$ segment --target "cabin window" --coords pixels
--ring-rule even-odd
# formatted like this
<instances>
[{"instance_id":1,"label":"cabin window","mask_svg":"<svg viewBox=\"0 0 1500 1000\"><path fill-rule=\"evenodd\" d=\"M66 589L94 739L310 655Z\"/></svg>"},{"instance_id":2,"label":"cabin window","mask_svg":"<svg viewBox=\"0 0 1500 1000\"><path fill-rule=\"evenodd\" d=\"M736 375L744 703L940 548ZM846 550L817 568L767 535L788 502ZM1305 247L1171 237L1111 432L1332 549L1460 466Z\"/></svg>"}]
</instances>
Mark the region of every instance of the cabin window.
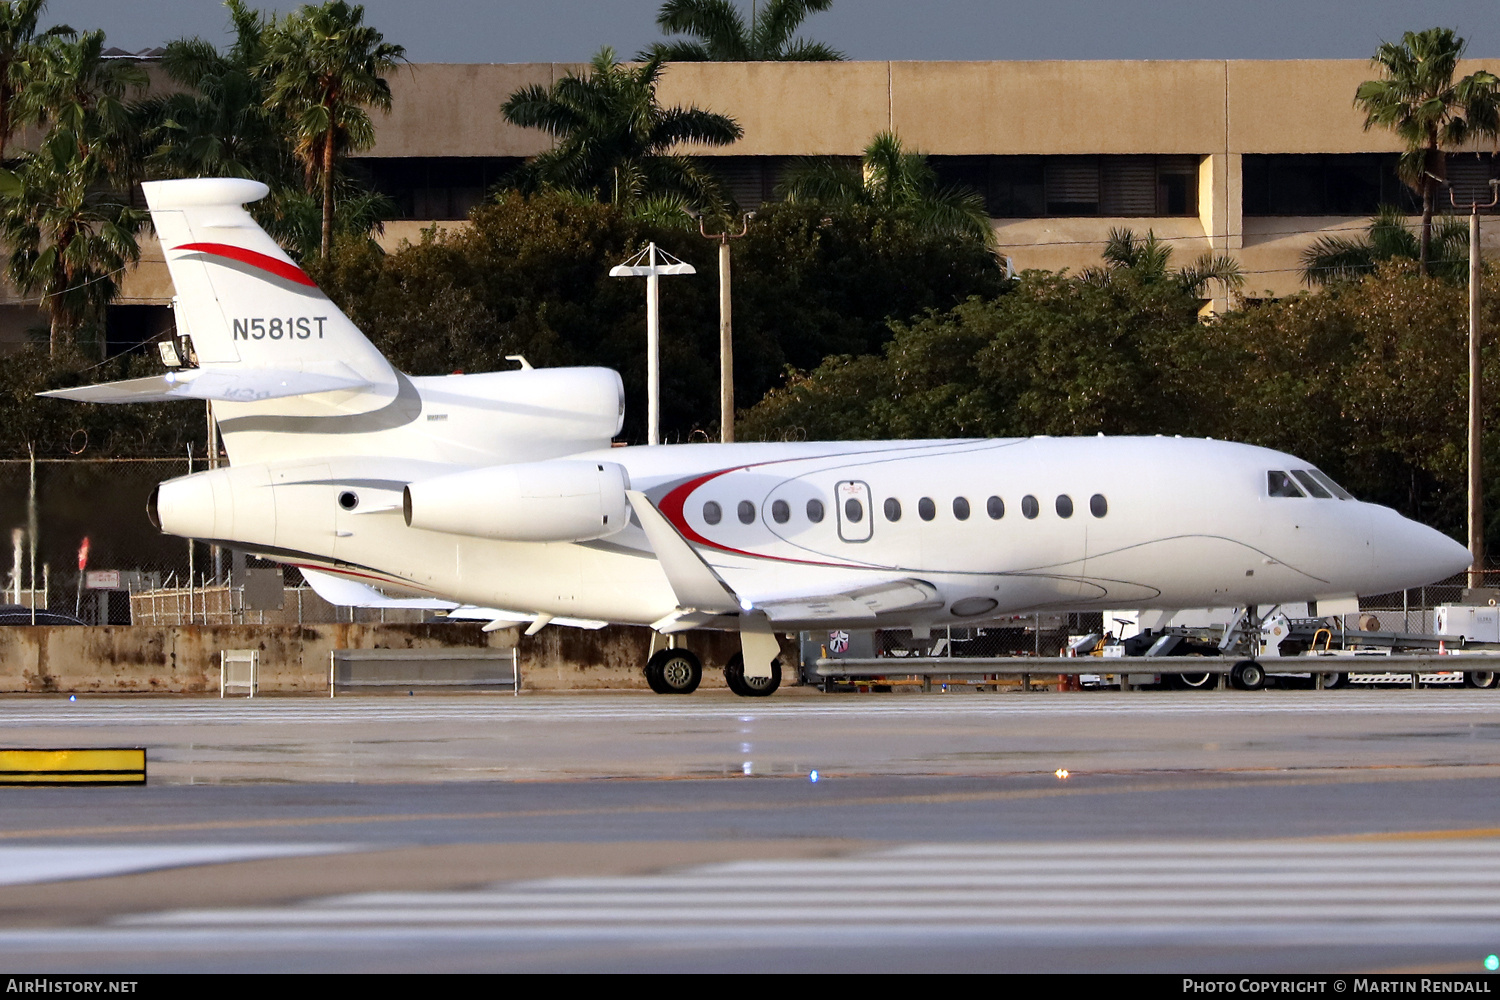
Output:
<instances>
[{"instance_id":1,"label":"cabin window","mask_svg":"<svg viewBox=\"0 0 1500 1000\"><path fill-rule=\"evenodd\" d=\"M1315 498L1332 499L1332 494L1313 478L1307 470L1293 470L1292 474L1301 485Z\"/></svg>"},{"instance_id":2,"label":"cabin window","mask_svg":"<svg viewBox=\"0 0 1500 1000\"><path fill-rule=\"evenodd\" d=\"M810 522L815 523L819 523L824 519L825 513L825 509L823 503L817 499L809 499L806 505L806 513Z\"/></svg>"},{"instance_id":3,"label":"cabin window","mask_svg":"<svg viewBox=\"0 0 1500 1000\"><path fill-rule=\"evenodd\" d=\"M737 515L740 522L747 525L751 524L755 519L755 505L751 502L747 500L741 500L737 507Z\"/></svg>"},{"instance_id":4,"label":"cabin window","mask_svg":"<svg viewBox=\"0 0 1500 1000\"><path fill-rule=\"evenodd\" d=\"M902 515L902 508L899 500L895 498L888 498L883 502L884 514L888 521L893 522L899 521Z\"/></svg>"},{"instance_id":5,"label":"cabin window","mask_svg":"<svg viewBox=\"0 0 1500 1000\"><path fill-rule=\"evenodd\" d=\"M702 512L704 521L710 525L715 525L719 524L722 518L722 508L716 501L708 501L703 506Z\"/></svg>"},{"instance_id":6,"label":"cabin window","mask_svg":"<svg viewBox=\"0 0 1500 1000\"><path fill-rule=\"evenodd\" d=\"M1003 499L997 496L990 496L986 503L986 508L988 516L992 519L998 520L1003 518L1005 510Z\"/></svg>"},{"instance_id":7,"label":"cabin window","mask_svg":"<svg viewBox=\"0 0 1500 1000\"><path fill-rule=\"evenodd\" d=\"M851 523L859 523L864 516L863 507L860 501L853 498L845 500L844 511L846 519Z\"/></svg>"},{"instance_id":8,"label":"cabin window","mask_svg":"<svg viewBox=\"0 0 1500 1000\"><path fill-rule=\"evenodd\" d=\"M1090 500L1090 512L1097 518L1102 518L1107 514L1108 506L1106 498L1101 494L1094 494Z\"/></svg>"},{"instance_id":9,"label":"cabin window","mask_svg":"<svg viewBox=\"0 0 1500 1000\"><path fill-rule=\"evenodd\" d=\"M961 521L969 519L971 511L969 501L963 497L955 497L952 503L953 512L956 519Z\"/></svg>"},{"instance_id":10,"label":"cabin window","mask_svg":"<svg viewBox=\"0 0 1500 1000\"><path fill-rule=\"evenodd\" d=\"M1290 476L1285 471L1269 471L1267 475L1268 479L1268 495L1273 498L1282 497L1304 497L1303 493Z\"/></svg>"},{"instance_id":11,"label":"cabin window","mask_svg":"<svg viewBox=\"0 0 1500 1000\"><path fill-rule=\"evenodd\" d=\"M1056 512L1060 518L1070 518L1074 512L1074 506L1070 496L1064 494L1057 497L1055 503Z\"/></svg>"},{"instance_id":12,"label":"cabin window","mask_svg":"<svg viewBox=\"0 0 1500 1000\"><path fill-rule=\"evenodd\" d=\"M790 508L788 503L783 500L777 500L773 502L771 510L773 519L779 524L784 524L788 522L790 518Z\"/></svg>"},{"instance_id":13,"label":"cabin window","mask_svg":"<svg viewBox=\"0 0 1500 1000\"><path fill-rule=\"evenodd\" d=\"M1032 495L1027 495L1023 497L1021 505L1023 516L1029 519L1033 519L1037 517L1039 512L1039 504L1036 497Z\"/></svg>"},{"instance_id":14,"label":"cabin window","mask_svg":"<svg viewBox=\"0 0 1500 1000\"><path fill-rule=\"evenodd\" d=\"M930 498L924 497L919 500L918 507L919 516L925 521L930 521L934 519L936 510L934 501Z\"/></svg>"},{"instance_id":15,"label":"cabin window","mask_svg":"<svg viewBox=\"0 0 1500 1000\"><path fill-rule=\"evenodd\" d=\"M341 508L345 510L353 510L358 506L359 500L357 494L351 491L344 491L339 494L338 499L338 503Z\"/></svg>"}]
</instances>

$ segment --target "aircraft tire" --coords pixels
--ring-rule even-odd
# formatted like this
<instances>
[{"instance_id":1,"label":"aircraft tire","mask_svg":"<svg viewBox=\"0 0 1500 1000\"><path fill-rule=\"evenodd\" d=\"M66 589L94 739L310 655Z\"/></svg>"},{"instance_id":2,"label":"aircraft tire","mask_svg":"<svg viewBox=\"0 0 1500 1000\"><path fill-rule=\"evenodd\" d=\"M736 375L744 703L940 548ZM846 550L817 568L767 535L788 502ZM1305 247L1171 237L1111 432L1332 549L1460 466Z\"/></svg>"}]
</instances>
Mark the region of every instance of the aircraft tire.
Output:
<instances>
[{"instance_id":1,"label":"aircraft tire","mask_svg":"<svg viewBox=\"0 0 1500 1000\"><path fill-rule=\"evenodd\" d=\"M645 673L648 684L657 694L691 694L699 686L702 676L701 662L696 655L685 649L664 649L657 652L646 662Z\"/></svg>"},{"instance_id":2,"label":"aircraft tire","mask_svg":"<svg viewBox=\"0 0 1500 1000\"><path fill-rule=\"evenodd\" d=\"M1488 671L1464 672L1464 683L1466 687L1485 689L1495 688L1497 681L1497 673Z\"/></svg>"},{"instance_id":3,"label":"aircraft tire","mask_svg":"<svg viewBox=\"0 0 1500 1000\"><path fill-rule=\"evenodd\" d=\"M1266 682L1266 676L1264 670L1259 663L1253 660L1242 660L1235 664L1230 675L1232 684L1240 690L1257 691L1264 689Z\"/></svg>"},{"instance_id":4,"label":"aircraft tire","mask_svg":"<svg viewBox=\"0 0 1500 1000\"><path fill-rule=\"evenodd\" d=\"M742 697L766 697L778 690L781 680L781 665L779 659L772 661L772 675L769 679L744 677L743 654L735 653L726 664L724 670L726 682L732 692Z\"/></svg>"},{"instance_id":5,"label":"aircraft tire","mask_svg":"<svg viewBox=\"0 0 1500 1000\"><path fill-rule=\"evenodd\" d=\"M1215 685L1217 675L1210 673L1179 673L1170 675L1170 686L1178 690L1211 690Z\"/></svg>"},{"instance_id":6,"label":"aircraft tire","mask_svg":"<svg viewBox=\"0 0 1500 1000\"><path fill-rule=\"evenodd\" d=\"M1348 682L1348 674L1341 672L1325 672L1323 675L1323 690L1331 690L1340 688L1346 686Z\"/></svg>"}]
</instances>

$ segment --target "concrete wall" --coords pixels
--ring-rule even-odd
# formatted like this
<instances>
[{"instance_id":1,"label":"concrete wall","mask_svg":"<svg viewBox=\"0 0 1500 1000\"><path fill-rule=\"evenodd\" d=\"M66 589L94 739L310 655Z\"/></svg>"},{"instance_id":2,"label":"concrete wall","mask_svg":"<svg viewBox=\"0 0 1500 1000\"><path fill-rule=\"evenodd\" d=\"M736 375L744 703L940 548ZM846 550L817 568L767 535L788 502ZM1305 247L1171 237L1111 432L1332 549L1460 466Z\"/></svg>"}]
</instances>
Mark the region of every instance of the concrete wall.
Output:
<instances>
[{"instance_id":1,"label":"concrete wall","mask_svg":"<svg viewBox=\"0 0 1500 1000\"><path fill-rule=\"evenodd\" d=\"M550 627L533 637L519 636L515 628L486 633L479 626L443 623L400 625L337 624L296 626L0 627L0 693L113 694L131 693L216 694L219 688L219 651L226 649L259 649L261 693L327 695L330 653L337 649L513 648L518 642L523 691L646 689L642 669L650 648L650 629L615 626L595 631ZM721 666L739 647L733 633L697 632L681 636L681 644L697 653L705 664L704 688L724 688ZM795 664L795 643L783 638L783 663ZM784 670L784 683L795 682L795 667Z\"/></svg>"}]
</instances>

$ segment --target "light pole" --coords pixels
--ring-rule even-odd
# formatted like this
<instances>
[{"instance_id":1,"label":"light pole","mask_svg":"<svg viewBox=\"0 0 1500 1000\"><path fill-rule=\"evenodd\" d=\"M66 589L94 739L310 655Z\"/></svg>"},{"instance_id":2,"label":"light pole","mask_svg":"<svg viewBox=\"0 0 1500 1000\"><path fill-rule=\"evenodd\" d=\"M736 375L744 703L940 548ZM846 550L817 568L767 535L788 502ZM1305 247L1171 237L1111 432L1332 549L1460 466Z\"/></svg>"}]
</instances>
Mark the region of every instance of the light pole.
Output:
<instances>
[{"instance_id":1,"label":"light pole","mask_svg":"<svg viewBox=\"0 0 1500 1000\"><path fill-rule=\"evenodd\" d=\"M1469 332L1468 495L1468 541L1472 561L1468 574L1468 588L1473 589L1483 587L1484 535L1481 436L1482 428L1479 342L1481 335L1480 289L1481 267L1480 238L1481 233L1479 208L1494 208L1500 201L1500 181L1491 180L1492 200L1485 206L1471 199L1469 243ZM1458 208L1453 188L1449 185L1450 201Z\"/></svg>"},{"instance_id":2,"label":"light pole","mask_svg":"<svg viewBox=\"0 0 1500 1000\"><path fill-rule=\"evenodd\" d=\"M659 297L658 280L661 275L696 274L696 269L663 251L652 242L624 263L609 270L610 277L646 276L647 360L648 422L648 445L660 444L659 421L660 362L659 339ZM658 256L666 259L667 263L658 263Z\"/></svg>"},{"instance_id":3,"label":"light pole","mask_svg":"<svg viewBox=\"0 0 1500 1000\"><path fill-rule=\"evenodd\" d=\"M729 240L747 235L749 222L755 215L754 211L744 214L741 233L733 234L728 231L716 234L708 234L702 213L690 212L698 221L701 234L706 238L719 242L718 258L720 287L720 380L721 443L734 442L734 413L733 354L731 285L731 260Z\"/></svg>"}]
</instances>

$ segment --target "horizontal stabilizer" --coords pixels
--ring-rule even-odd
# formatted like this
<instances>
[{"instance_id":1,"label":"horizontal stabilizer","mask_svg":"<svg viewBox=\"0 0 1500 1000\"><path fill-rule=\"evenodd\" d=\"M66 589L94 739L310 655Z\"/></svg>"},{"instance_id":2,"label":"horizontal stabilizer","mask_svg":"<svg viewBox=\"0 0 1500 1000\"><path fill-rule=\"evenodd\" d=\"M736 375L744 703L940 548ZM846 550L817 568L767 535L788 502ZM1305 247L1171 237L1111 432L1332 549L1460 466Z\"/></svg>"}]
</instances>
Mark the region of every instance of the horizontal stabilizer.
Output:
<instances>
[{"instance_id":1,"label":"horizontal stabilizer","mask_svg":"<svg viewBox=\"0 0 1500 1000\"><path fill-rule=\"evenodd\" d=\"M183 399L248 402L368 387L370 383L347 369L337 374L321 372L259 368L240 368L228 369L200 368L167 372L162 375L44 392L38 395L84 402L117 404L156 402Z\"/></svg>"}]
</instances>

